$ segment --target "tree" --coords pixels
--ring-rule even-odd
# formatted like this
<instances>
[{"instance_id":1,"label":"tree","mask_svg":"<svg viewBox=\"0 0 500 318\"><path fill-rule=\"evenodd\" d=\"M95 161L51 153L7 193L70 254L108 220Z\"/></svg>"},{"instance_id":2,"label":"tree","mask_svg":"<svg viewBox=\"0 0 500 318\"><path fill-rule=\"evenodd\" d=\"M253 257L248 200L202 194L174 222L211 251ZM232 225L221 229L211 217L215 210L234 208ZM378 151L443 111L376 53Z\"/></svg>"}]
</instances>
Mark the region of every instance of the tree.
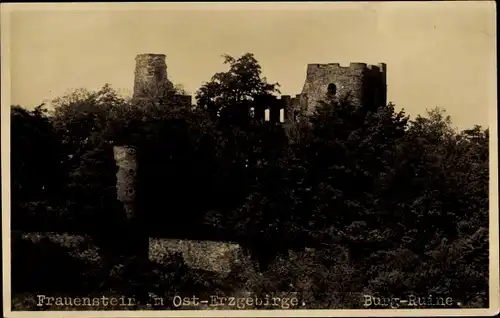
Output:
<instances>
[{"instance_id":1,"label":"tree","mask_svg":"<svg viewBox=\"0 0 500 318\"><path fill-rule=\"evenodd\" d=\"M248 233L259 255L259 245L263 269L278 253L285 253L289 248L297 249L297 242L316 248L316 252L334 250L335 245L348 248L348 266L358 275L349 289L366 286L364 292L373 294L382 293L398 297L407 293L441 296L450 295L468 306L484 306L487 302L488 270L488 130L477 127L459 132L451 128L451 119L440 110L431 110L427 117L420 116L412 121L402 112L396 112L392 104L371 111L362 107L351 107L347 101L334 102L325 100L302 130L305 136L292 146L280 160L261 167L258 183L234 217L235 229ZM325 257L317 260L326 272L320 275L335 276L332 260Z\"/></svg>"},{"instance_id":2,"label":"tree","mask_svg":"<svg viewBox=\"0 0 500 318\"><path fill-rule=\"evenodd\" d=\"M114 162L112 149L114 145L133 145L139 150L141 192L148 196L141 201L149 203L142 209L149 212L149 217L158 221L150 223L156 225L164 222L168 224L192 218L196 210L203 200L189 200L191 196L197 196L208 188L213 174L213 153L216 148L213 142L214 135L209 118L199 109L193 109L190 105L177 103L176 99L163 101L167 104L159 104L157 100L141 100L142 104L131 103L120 97L109 85L105 85L101 90L94 92L79 90L56 100L53 123L62 141L65 155L64 165L66 170L68 187L64 193L70 210L79 212L89 223L98 222L104 225L119 220L120 208L116 206L116 166ZM182 204L187 211L183 214L168 208L169 213L157 209L153 204L161 204L171 208Z\"/></svg>"},{"instance_id":3,"label":"tree","mask_svg":"<svg viewBox=\"0 0 500 318\"><path fill-rule=\"evenodd\" d=\"M53 129L50 118L43 103L32 110L28 110L18 105L11 106L11 181L12 225L13 229L26 229L44 220L41 216L46 216L57 208L59 192L63 183L59 167L61 159L59 155L60 144Z\"/></svg>"},{"instance_id":4,"label":"tree","mask_svg":"<svg viewBox=\"0 0 500 318\"><path fill-rule=\"evenodd\" d=\"M93 224L100 220L104 223L110 222L119 213L115 204L116 199L115 176L115 166L112 153L112 146L106 136L110 115L114 109L124 107L126 101L117 94L108 84L98 91L77 90L69 93L53 101L54 108L52 121L55 130L62 143L62 153L64 158L61 163L61 167L66 173L66 186L61 193L66 202L64 206L69 218L76 218L83 228L92 228Z\"/></svg>"},{"instance_id":5,"label":"tree","mask_svg":"<svg viewBox=\"0 0 500 318\"><path fill-rule=\"evenodd\" d=\"M403 138L408 119L403 112L396 112L392 104L371 111L363 107L354 107L346 100L337 101L328 99L319 105L310 119L310 139L305 139L299 149L308 172L310 193L309 209L302 208L302 218L307 230L313 235L321 232L325 237L320 240L341 236L356 250L360 250L360 244L372 243L384 240L377 231L383 226L381 220L384 212L377 207L379 181L384 177L384 173L392 166L394 153L399 141Z\"/></svg>"},{"instance_id":6,"label":"tree","mask_svg":"<svg viewBox=\"0 0 500 318\"><path fill-rule=\"evenodd\" d=\"M222 121L236 125L249 120L251 107L255 107L259 97L270 95L279 92L277 83L272 84L268 83L266 78L261 76L261 67L253 54L247 53L237 59L228 55L223 55L224 59L224 64L229 64L229 70L225 72L221 72L217 73L212 77L210 82L204 84L196 93L197 104L201 107L209 112L214 118L219 117Z\"/></svg>"},{"instance_id":7,"label":"tree","mask_svg":"<svg viewBox=\"0 0 500 318\"><path fill-rule=\"evenodd\" d=\"M284 134L280 129L264 123L256 117L252 117L251 110L257 111L268 107L265 101L273 100L273 94L278 92L278 84L270 84L265 77L261 77L261 67L253 54L247 53L238 58L224 55L224 63L230 66L226 72L217 73L196 92L197 106L211 117L217 129L217 153L218 177L214 185L218 200L225 203L213 208L220 211L233 209L240 204L247 195L254 178L254 168L263 157L268 149L280 149Z\"/></svg>"},{"instance_id":8,"label":"tree","mask_svg":"<svg viewBox=\"0 0 500 318\"><path fill-rule=\"evenodd\" d=\"M404 137L399 143L394 154L394 163L380 181L378 205L382 211L388 211L384 224L394 232L398 224L400 234L391 238L396 244L392 247L365 254L366 264L365 271L371 278L366 283L373 291L387 289L395 293L399 292L430 293L434 295L448 295L464 304L484 306L487 301L485 294L488 284L488 243L488 132L478 127L460 132L451 129L451 120L441 109L435 109L428 112L428 117L419 116L411 121ZM412 264L420 264L416 269Z\"/></svg>"},{"instance_id":9,"label":"tree","mask_svg":"<svg viewBox=\"0 0 500 318\"><path fill-rule=\"evenodd\" d=\"M309 126L304 126L301 130L305 137L299 138L300 142L288 147L272 160L266 160L259 165L256 174L258 180L244 203L236 214L239 219L241 232L254 233L249 239L261 247L261 251L275 247L274 253L285 253L290 248L298 248L318 246L319 242L337 242L341 240L355 251L361 243L365 245L384 241L382 237L373 238L380 225L375 209L374 188L380 175L390 166L392 154L397 143L404 135L407 119L402 112L396 113L392 104L372 112L362 107L353 107L346 101L327 100L318 106L315 114L308 118Z\"/></svg>"}]
</instances>

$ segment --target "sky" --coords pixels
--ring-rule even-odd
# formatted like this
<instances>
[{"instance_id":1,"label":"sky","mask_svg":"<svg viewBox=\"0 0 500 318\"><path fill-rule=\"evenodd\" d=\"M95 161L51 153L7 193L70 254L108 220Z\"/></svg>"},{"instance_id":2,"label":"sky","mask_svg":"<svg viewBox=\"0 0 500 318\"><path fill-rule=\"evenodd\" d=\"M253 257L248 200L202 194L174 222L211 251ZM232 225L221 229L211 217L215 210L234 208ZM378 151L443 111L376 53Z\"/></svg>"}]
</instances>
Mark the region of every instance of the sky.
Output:
<instances>
[{"instance_id":1,"label":"sky","mask_svg":"<svg viewBox=\"0 0 500 318\"><path fill-rule=\"evenodd\" d=\"M9 4L10 49L11 103L30 108L74 89L98 89L108 82L123 95L132 95L135 55L143 53L166 53L169 78L192 94L215 73L227 69L223 62L222 54L238 56L248 52L253 52L269 82L280 82L282 94L293 95L301 93L308 63L340 63L347 66L350 62L387 63L388 100L413 117L435 107L445 108L458 129L468 128L476 124L489 126L488 110L496 105L496 19L494 2L449 2L324 3L206 4L185 3L156 4Z\"/></svg>"}]
</instances>

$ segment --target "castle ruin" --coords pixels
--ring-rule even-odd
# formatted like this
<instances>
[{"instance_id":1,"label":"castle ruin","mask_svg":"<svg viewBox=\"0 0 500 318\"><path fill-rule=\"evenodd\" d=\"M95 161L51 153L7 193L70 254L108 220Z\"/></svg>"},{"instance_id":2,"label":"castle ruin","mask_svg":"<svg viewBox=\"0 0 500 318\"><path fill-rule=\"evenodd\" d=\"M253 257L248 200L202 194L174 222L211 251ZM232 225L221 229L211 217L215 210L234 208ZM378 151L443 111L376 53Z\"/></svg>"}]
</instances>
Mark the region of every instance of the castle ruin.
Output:
<instances>
[{"instance_id":1,"label":"castle ruin","mask_svg":"<svg viewBox=\"0 0 500 318\"><path fill-rule=\"evenodd\" d=\"M351 99L352 105L363 105L363 107L382 106L386 104L386 73L387 69L385 64L369 65L362 63L352 63L344 68L338 64L309 64L304 85L301 93L295 96L283 95L279 98L270 96L265 97L256 104L262 105L260 109L254 109L254 117L284 126L286 131L299 120L301 114L309 115L313 113L315 108L319 101L323 100L327 93L340 99L346 97ZM117 198L123 205L124 211L128 219L129 239L134 242L134 248L129 249L132 256L133 263L141 264L148 256L149 238L143 227L143 220L140 216L136 195L137 171L137 158L136 149L127 145L115 145L113 150L117 168ZM167 107L170 103L192 106L192 97L188 95L176 94L174 85L168 78L166 60L166 54L141 54L136 57L136 64L132 102L136 104L146 101L156 100L155 102ZM167 96L158 102L158 96Z\"/></svg>"},{"instance_id":2,"label":"castle ruin","mask_svg":"<svg viewBox=\"0 0 500 318\"><path fill-rule=\"evenodd\" d=\"M377 107L386 105L387 99L387 92L386 77L387 69L386 64L370 65L363 63L352 63L348 66L343 67L336 63L329 64L308 64L305 82L301 93L293 97L284 94L279 98L272 96L263 97L257 104L262 106L258 109L253 109L253 116L262 120L282 125L291 138L293 134L293 127L299 120L301 115L311 115L320 101L324 99L327 93L340 99L349 98L353 106L360 105L364 107ZM169 103L192 106L192 97L188 95L176 94L174 84L168 79L166 59L166 54L141 54L136 56L133 102L139 103L145 100L150 100L162 95L168 96L162 101L167 108ZM115 146L115 160L119 169L117 175L117 193L131 219L135 213L134 204L135 193L134 189L136 164L135 159L135 149L125 146Z\"/></svg>"},{"instance_id":3,"label":"castle ruin","mask_svg":"<svg viewBox=\"0 0 500 318\"><path fill-rule=\"evenodd\" d=\"M294 96L284 95L279 98L271 98L267 100L263 100L259 103L266 106L253 112L255 117L268 121L285 124L292 124L298 120L298 114L311 115L319 101L323 100L327 93L340 99L348 98L353 105L362 105L367 107L387 105L387 87L386 80L387 68L386 64L369 65L365 63L352 63L348 66L341 66L337 62L329 64L308 64L305 82L301 93ZM165 54L139 54L136 58L133 101L138 101L174 91L174 85L168 78ZM168 97L168 102L173 103L192 104L192 96L175 94Z\"/></svg>"}]
</instances>

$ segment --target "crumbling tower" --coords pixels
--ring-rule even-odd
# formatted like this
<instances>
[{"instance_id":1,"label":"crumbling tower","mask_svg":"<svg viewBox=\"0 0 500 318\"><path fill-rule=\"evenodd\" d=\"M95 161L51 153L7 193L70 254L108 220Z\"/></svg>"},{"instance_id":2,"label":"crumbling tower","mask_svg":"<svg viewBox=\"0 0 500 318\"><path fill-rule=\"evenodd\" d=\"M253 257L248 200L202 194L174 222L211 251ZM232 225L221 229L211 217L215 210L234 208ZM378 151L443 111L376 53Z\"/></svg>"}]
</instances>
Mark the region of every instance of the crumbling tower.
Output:
<instances>
[{"instance_id":1,"label":"crumbling tower","mask_svg":"<svg viewBox=\"0 0 500 318\"><path fill-rule=\"evenodd\" d=\"M333 94L339 98L349 97L353 105L362 105L366 107L386 106L387 96L386 75L387 69L386 64L380 63L377 65L368 65L365 63L350 63L348 67L343 67L336 63L330 64L308 64L306 79L300 98L300 108L307 114L311 114L314 110L318 102L324 99L327 93Z\"/></svg>"},{"instance_id":2,"label":"crumbling tower","mask_svg":"<svg viewBox=\"0 0 500 318\"><path fill-rule=\"evenodd\" d=\"M174 85L169 80L167 75L166 54L141 54L136 57L133 100L138 101L144 99L158 98L163 96L174 90Z\"/></svg>"}]
</instances>

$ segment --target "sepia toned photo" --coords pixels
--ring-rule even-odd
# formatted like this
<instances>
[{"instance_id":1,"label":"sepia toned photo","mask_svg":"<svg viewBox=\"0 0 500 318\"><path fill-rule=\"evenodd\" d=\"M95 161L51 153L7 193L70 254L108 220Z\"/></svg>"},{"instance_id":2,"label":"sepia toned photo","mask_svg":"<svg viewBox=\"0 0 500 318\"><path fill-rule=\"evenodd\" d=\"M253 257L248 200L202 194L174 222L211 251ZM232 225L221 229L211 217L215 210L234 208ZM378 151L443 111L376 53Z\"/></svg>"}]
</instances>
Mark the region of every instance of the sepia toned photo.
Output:
<instances>
[{"instance_id":1,"label":"sepia toned photo","mask_svg":"<svg viewBox=\"0 0 500 318\"><path fill-rule=\"evenodd\" d=\"M154 317L361 316L492 315L500 311L498 231L496 9L491 1L435 2L228 3L1 4L2 133L2 195L4 316L8 317Z\"/></svg>"}]
</instances>

